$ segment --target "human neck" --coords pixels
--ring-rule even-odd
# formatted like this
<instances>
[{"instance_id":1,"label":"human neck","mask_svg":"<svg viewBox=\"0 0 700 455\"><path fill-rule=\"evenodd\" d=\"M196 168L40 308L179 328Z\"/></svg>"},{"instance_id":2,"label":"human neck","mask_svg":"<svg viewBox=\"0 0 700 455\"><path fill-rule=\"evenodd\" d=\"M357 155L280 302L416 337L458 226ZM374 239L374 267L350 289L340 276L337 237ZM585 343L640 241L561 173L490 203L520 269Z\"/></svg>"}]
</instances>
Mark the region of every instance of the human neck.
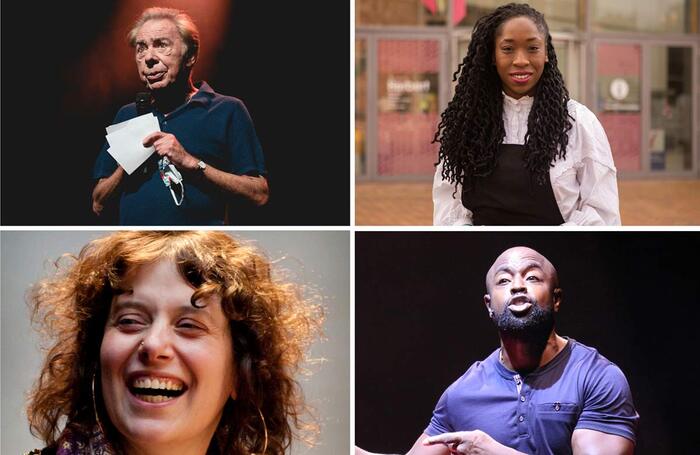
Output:
<instances>
[{"instance_id":1,"label":"human neck","mask_svg":"<svg viewBox=\"0 0 700 455\"><path fill-rule=\"evenodd\" d=\"M209 441L199 440L194 441L188 441L161 445L149 443L143 445L126 443L124 449L124 455L205 455L209 447Z\"/></svg>"},{"instance_id":2,"label":"human neck","mask_svg":"<svg viewBox=\"0 0 700 455\"><path fill-rule=\"evenodd\" d=\"M158 90L154 90L151 92L154 100L155 107L161 112L165 114L172 112L178 107L187 102L190 98L197 90L193 83L191 78L189 76L181 81L177 81L172 85L163 89Z\"/></svg>"},{"instance_id":3,"label":"human neck","mask_svg":"<svg viewBox=\"0 0 700 455\"><path fill-rule=\"evenodd\" d=\"M542 342L530 340L525 340L501 333L501 361L507 368L520 373L527 374L549 363L564 347L567 343L567 340L557 335L553 329L548 337Z\"/></svg>"}]
</instances>

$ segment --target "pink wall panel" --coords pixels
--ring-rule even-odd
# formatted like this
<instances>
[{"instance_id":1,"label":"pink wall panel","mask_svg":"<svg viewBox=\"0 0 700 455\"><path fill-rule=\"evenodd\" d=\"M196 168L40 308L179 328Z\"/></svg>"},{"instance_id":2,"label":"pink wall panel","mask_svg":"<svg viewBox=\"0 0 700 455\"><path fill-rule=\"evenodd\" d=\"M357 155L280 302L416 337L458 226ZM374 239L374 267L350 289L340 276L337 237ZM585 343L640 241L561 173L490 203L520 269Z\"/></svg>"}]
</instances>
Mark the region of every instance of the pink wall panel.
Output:
<instances>
[{"instance_id":1,"label":"pink wall panel","mask_svg":"<svg viewBox=\"0 0 700 455\"><path fill-rule=\"evenodd\" d=\"M380 113L378 119L379 132L378 157L378 171L380 175L431 175L434 171L434 162L437 161L438 144L430 144L437 126L439 114L405 113Z\"/></svg>"},{"instance_id":2,"label":"pink wall panel","mask_svg":"<svg viewBox=\"0 0 700 455\"><path fill-rule=\"evenodd\" d=\"M624 170L639 171L641 168L641 159L640 154L641 146L640 142L641 134L641 115L638 113L599 113L597 116L601 122L605 130L612 149L615 164L618 170Z\"/></svg>"},{"instance_id":3,"label":"pink wall panel","mask_svg":"<svg viewBox=\"0 0 700 455\"><path fill-rule=\"evenodd\" d=\"M625 76L630 75L639 75L641 63L641 49L639 45L635 44L632 45L602 44L598 46L598 66L597 71L599 75Z\"/></svg>"},{"instance_id":4,"label":"pink wall panel","mask_svg":"<svg viewBox=\"0 0 700 455\"><path fill-rule=\"evenodd\" d=\"M439 71L439 42L434 40L380 40L378 44L379 73L421 73L430 72L435 73Z\"/></svg>"}]
</instances>

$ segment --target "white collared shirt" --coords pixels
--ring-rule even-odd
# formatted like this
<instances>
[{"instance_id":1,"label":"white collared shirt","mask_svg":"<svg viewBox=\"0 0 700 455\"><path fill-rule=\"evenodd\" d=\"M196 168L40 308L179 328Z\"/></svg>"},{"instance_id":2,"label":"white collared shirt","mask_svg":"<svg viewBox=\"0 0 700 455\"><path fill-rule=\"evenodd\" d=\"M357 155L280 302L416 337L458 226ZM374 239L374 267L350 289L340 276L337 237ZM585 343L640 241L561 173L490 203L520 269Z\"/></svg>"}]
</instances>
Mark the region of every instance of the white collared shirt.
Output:
<instances>
[{"instance_id":1,"label":"white collared shirt","mask_svg":"<svg viewBox=\"0 0 700 455\"><path fill-rule=\"evenodd\" d=\"M609 143L605 131L595 115L584 105L571 99L568 104L568 112L575 120L568 134L569 138L565 159L558 159L550 169L550 179L555 198L566 225L620 225L619 202L615 168ZM451 183L442 179L443 164L441 160L437 166L433 184L433 225L472 225L472 212L463 206L461 200L462 188ZM505 137L503 143L524 145L528 118L533 101L533 97L525 96L517 100L504 94L504 117Z\"/></svg>"}]
</instances>

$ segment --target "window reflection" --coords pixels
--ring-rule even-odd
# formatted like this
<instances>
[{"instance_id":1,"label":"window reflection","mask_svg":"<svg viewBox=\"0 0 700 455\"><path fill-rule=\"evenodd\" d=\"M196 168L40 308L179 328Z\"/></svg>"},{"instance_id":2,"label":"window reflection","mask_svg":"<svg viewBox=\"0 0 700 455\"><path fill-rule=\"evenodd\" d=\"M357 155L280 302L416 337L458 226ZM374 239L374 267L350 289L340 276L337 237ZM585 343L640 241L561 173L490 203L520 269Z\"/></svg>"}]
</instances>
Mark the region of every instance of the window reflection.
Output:
<instances>
[{"instance_id":1,"label":"window reflection","mask_svg":"<svg viewBox=\"0 0 700 455\"><path fill-rule=\"evenodd\" d=\"M440 65L439 40L378 40L378 61L379 65L378 84L378 174L383 175L429 175L433 173L437 154L437 144L430 144L436 129L439 116L438 98L439 88L439 71Z\"/></svg>"},{"instance_id":2,"label":"window reflection","mask_svg":"<svg viewBox=\"0 0 700 455\"><path fill-rule=\"evenodd\" d=\"M355 171L357 175L365 175L367 171L367 155L366 150L367 138L367 121L366 117L367 111L367 62L366 41L362 40L356 40L355 59Z\"/></svg>"},{"instance_id":3,"label":"window reflection","mask_svg":"<svg viewBox=\"0 0 700 455\"><path fill-rule=\"evenodd\" d=\"M527 3L543 14L551 31L575 31L580 28L579 7L579 0L528 0L521 3ZM509 3L508 1L498 0L455 0L453 10L453 24L460 25L473 26L479 18L493 11L500 6Z\"/></svg>"},{"instance_id":4,"label":"window reflection","mask_svg":"<svg viewBox=\"0 0 700 455\"><path fill-rule=\"evenodd\" d=\"M692 169L691 157L692 111L691 84L692 48L653 46L651 50L651 128L649 132L650 167L654 171L680 171Z\"/></svg>"},{"instance_id":5,"label":"window reflection","mask_svg":"<svg viewBox=\"0 0 700 455\"><path fill-rule=\"evenodd\" d=\"M693 8L697 8L693 1L681 0L592 0L591 9L591 23L594 31L628 31L651 32L697 33L697 21L692 12Z\"/></svg>"},{"instance_id":6,"label":"window reflection","mask_svg":"<svg viewBox=\"0 0 700 455\"><path fill-rule=\"evenodd\" d=\"M357 0L355 5L356 21L356 26L369 25L446 25L446 19L448 0Z\"/></svg>"},{"instance_id":7,"label":"window reflection","mask_svg":"<svg viewBox=\"0 0 700 455\"><path fill-rule=\"evenodd\" d=\"M641 170L641 129L640 92L641 46L637 45L599 44L597 48L596 62L597 70L597 105L598 117L604 127L610 143L616 166L618 170Z\"/></svg>"}]
</instances>

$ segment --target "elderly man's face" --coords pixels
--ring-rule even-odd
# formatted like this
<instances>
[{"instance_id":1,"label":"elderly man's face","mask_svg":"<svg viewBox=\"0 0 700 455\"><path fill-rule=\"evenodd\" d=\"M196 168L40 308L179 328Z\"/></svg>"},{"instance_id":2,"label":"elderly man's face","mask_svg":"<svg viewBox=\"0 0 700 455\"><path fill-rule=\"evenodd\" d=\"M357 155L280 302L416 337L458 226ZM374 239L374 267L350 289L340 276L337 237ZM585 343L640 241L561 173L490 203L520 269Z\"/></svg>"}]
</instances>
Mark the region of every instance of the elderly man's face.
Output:
<instances>
[{"instance_id":1,"label":"elderly man's face","mask_svg":"<svg viewBox=\"0 0 700 455\"><path fill-rule=\"evenodd\" d=\"M556 273L550 262L534 250L523 247L516 247L508 250L500 255L487 274L487 286L489 293L485 297L485 302L494 314L494 320L500 331L525 332L534 329L551 330L554 320L553 313L559 310L559 289L555 290Z\"/></svg>"},{"instance_id":2,"label":"elderly man's face","mask_svg":"<svg viewBox=\"0 0 700 455\"><path fill-rule=\"evenodd\" d=\"M190 67L194 64L194 58L189 58L188 61L183 61L186 51L186 46L179 33L176 26L170 19L156 19L148 21L142 25L137 34L136 39L135 56L140 79L152 90L159 90L165 88L174 83L185 68Z\"/></svg>"}]
</instances>

